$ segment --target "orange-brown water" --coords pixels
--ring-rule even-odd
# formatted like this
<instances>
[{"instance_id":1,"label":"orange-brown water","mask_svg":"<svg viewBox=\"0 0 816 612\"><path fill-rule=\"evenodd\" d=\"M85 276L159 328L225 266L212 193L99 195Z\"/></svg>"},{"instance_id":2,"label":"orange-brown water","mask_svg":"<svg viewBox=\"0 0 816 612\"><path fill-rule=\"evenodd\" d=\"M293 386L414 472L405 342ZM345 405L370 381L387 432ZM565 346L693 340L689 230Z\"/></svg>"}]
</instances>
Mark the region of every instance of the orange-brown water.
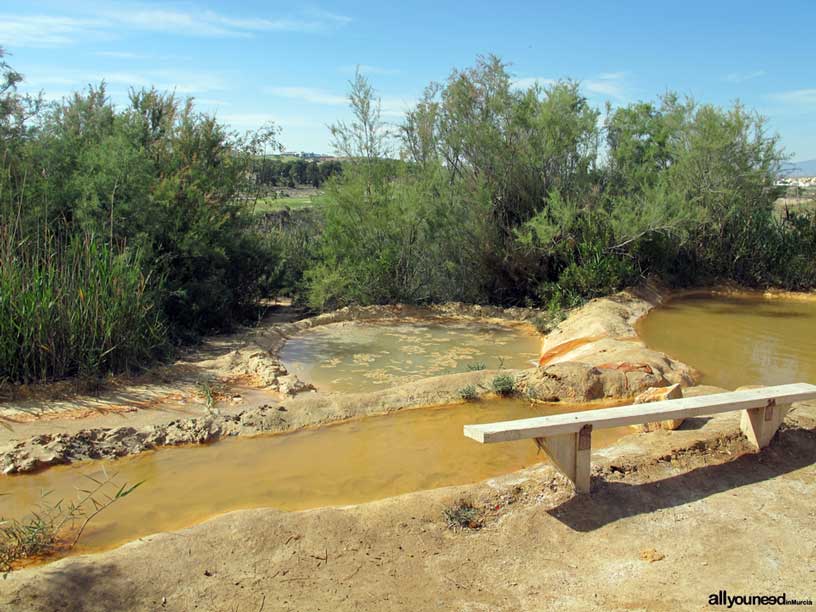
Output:
<instances>
[{"instance_id":1,"label":"orange-brown water","mask_svg":"<svg viewBox=\"0 0 816 612\"><path fill-rule=\"evenodd\" d=\"M539 357L540 337L530 326L493 324L487 322L450 320L418 320L406 322L354 322L325 325L302 333L287 341L281 352L281 359L289 372L314 385L321 391L338 392L356 392L371 391L428 377L465 371L477 364L486 369L513 368L529 368L535 365Z\"/></svg>"},{"instance_id":2,"label":"orange-brown water","mask_svg":"<svg viewBox=\"0 0 816 612\"><path fill-rule=\"evenodd\" d=\"M463 437L463 425L520 418L580 409L554 405L534 406L519 400L499 400L476 403L410 410L281 435L227 440L205 447L167 448L117 460L55 467L34 475L0 477L0 515L17 518L29 512L39 500L41 491L51 489L51 500L75 498L75 487L86 488L89 483L83 476L97 475L103 464L109 473L118 473L117 481L132 483L145 480L143 485L98 516L87 529L75 552L105 549L156 532L182 528L227 511L264 506L290 510L358 503L424 489L469 483L521 469L544 460L531 441L483 445ZM601 430L592 437L594 447L604 446L629 430Z\"/></svg>"},{"instance_id":3,"label":"orange-brown water","mask_svg":"<svg viewBox=\"0 0 816 612\"><path fill-rule=\"evenodd\" d=\"M639 325L639 334L649 347L662 351L698 369L702 374L702 383L733 389L741 385L759 384L770 385L797 382L816 383L816 300L773 298L744 294L729 296L703 294L677 298L651 312Z\"/></svg>"}]
</instances>

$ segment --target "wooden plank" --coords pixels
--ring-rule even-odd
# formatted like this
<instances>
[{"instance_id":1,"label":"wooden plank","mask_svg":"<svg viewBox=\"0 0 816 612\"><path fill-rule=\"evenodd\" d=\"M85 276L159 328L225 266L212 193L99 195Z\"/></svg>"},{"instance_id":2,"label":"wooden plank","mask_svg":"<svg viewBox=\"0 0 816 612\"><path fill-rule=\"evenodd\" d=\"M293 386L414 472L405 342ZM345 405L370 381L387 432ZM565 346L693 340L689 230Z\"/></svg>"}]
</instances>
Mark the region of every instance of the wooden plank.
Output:
<instances>
[{"instance_id":1,"label":"wooden plank","mask_svg":"<svg viewBox=\"0 0 816 612\"><path fill-rule=\"evenodd\" d=\"M464 435L482 443L500 442L543 437L577 432L585 425L592 425L594 429L599 429L632 425L654 421L692 417L731 411L764 408L770 400L775 400L777 405L788 405L795 402L816 399L816 385L804 383L790 384L717 394L611 408L485 424L464 426Z\"/></svg>"},{"instance_id":2,"label":"wooden plank","mask_svg":"<svg viewBox=\"0 0 816 612\"><path fill-rule=\"evenodd\" d=\"M751 409L742 411L740 427L742 432L756 449L764 448L769 444L788 412L788 406L779 405L773 400L769 400L768 404L762 408Z\"/></svg>"},{"instance_id":3,"label":"wooden plank","mask_svg":"<svg viewBox=\"0 0 816 612\"><path fill-rule=\"evenodd\" d=\"M591 468L591 443L592 425L585 425L577 435L578 440L576 456L576 462L575 477L573 481L577 493L582 494L590 494Z\"/></svg>"},{"instance_id":4,"label":"wooden plank","mask_svg":"<svg viewBox=\"0 0 816 612\"><path fill-rule=\"evenodd\" d=\"M591 439L592 429L591 425L586 425L577 433L562 434L535 439L539 446L562 473L574 483L577 494L590 493L591 457Z\"/></svg>"},{"instance_id":5,"label":"wooden plank","mask_svg":"<svg viewBox=\"0 0 816 612\"><path fill-rule=\"evenodd\" d=\"M578 434L574 433L568 433L537 439L539 446L549 458L556 467L568 478L575 483L576 479L576 458L577 452Z\"/></svg>"}]
</instances>

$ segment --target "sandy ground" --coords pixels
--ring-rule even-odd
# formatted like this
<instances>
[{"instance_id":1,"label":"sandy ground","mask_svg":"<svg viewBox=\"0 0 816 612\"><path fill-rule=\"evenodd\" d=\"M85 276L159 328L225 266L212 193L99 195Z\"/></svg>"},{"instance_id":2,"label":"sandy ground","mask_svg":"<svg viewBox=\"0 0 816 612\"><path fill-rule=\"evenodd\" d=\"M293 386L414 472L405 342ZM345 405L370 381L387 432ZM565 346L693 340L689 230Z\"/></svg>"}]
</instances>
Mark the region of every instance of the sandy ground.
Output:
<instances>
[{"instance_id":1,"label":"sandy ground","mask_svg":"<svg viewBox=\"0 0 816 612\"><path fill-rule=\"evenodd\" d=\"M734 415L695 419L676 431L634 435L594 456L593 496L573 496L569 485L547 465L478 485L416 493L360 506L287 513L270 510L237 511L176 533L157 534L107 553L64 559L46 566L16 571L0 584L0 606L20 611L197 610L241 611L276 610L698 610L706 608L709 594L725 589L731 594L778 594L813 599L816 594L816 543L812 500L816 490L816 405L802 405L792 413L771 447L758 454L747 452ZM446 526L442 511L464 496L483 511L482 529L453 531Z\"/></svg>"}]
</instances>

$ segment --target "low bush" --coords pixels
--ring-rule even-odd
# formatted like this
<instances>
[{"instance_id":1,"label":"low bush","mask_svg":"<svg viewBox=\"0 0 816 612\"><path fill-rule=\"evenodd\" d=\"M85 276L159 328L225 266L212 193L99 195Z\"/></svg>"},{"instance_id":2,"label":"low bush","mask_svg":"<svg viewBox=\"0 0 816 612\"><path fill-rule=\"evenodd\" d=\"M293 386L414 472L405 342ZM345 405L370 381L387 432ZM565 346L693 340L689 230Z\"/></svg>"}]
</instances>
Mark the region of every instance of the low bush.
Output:
<instances>
[{"instance_id":1,"label":"low bush","mask_svg":"<svg viewBox=\"0 0 816 612\"><path fill-rule=\"evenodd\" d=\"M513 376L506 374L499 374L492 379L491 386L492 391L498 395L503 396L509 396L514 394L516 389L516 383Z\"/></svg>"},{"instance_id":2,"label":"low bush","mask_svg":"<svg viewBox=\"0 0 816 612\"><path fill-rule=\"evenodd\" d=\"M466 401L472 401L478 398L478 393L477 389L475 385L466 385L458 390L458 394L460 398Z\"/></svg>"}]
</instances>

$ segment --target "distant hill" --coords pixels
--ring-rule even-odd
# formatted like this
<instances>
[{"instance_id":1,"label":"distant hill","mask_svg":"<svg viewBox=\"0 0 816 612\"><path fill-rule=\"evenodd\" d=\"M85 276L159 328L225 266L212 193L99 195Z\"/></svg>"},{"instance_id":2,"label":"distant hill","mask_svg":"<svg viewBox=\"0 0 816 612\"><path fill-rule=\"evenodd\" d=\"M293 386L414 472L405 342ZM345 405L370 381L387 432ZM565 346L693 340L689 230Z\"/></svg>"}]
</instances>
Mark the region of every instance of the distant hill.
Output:
<instances>
[{"instance_id":1,"label":"distant hill","mask_svg":"<svg viewBox=\"0 0 816 612\"><path fill-rule=\"evenodd\" d=\"M807 160L783 164L783 173L785 176L796 177L807 177L816 176L816 159Z\"/></svg>"}]
</instances>

